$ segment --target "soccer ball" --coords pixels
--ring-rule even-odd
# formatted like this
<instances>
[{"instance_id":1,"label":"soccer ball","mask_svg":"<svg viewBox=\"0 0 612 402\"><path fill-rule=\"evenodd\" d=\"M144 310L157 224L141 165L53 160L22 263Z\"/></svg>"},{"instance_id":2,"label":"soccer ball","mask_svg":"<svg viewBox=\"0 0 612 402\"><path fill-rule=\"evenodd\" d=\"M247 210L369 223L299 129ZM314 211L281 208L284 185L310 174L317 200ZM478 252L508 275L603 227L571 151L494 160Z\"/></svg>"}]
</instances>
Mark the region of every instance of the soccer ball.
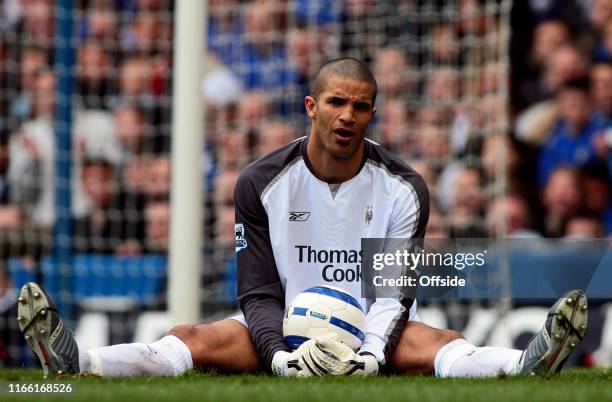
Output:
<instances>
[{"instance_id":1,"label":"soccer ball","mask_svg":"<svg viewBox=\"0 0 612 402\"><path fill-rule=\"evenodd\" d=\"M283 324L283 334L286 345L292 349L296 349L304 342L312 338L332 332L337 334L339 341L356 350L361 346L364 338L365 315L358 301L352 296L343 290L335 287L327 286L317 286L308 289L296 296L285 312Z\"/></svg>"}]
</instances>

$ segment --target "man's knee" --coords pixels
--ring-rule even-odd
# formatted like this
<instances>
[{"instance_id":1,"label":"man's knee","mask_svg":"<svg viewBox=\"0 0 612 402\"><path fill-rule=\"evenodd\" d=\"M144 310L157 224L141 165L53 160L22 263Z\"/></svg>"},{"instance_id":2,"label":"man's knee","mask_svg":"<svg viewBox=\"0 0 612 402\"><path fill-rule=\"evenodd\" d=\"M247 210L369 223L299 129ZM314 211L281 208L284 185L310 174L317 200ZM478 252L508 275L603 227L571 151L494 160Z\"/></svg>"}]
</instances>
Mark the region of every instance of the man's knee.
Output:
<instances>
[{"instance_id":1,"label":"man's knee","mask_svg":"<svg viewBox=\"0 0 612 402\"><path fill-rule=\"evenodd\" d=\"M206 331L206 325L198 325L198 328L194 325L179 325L172 328L168 333L168 335L173 335L180 339L188 347L193 357L206 354L205 348L207 347L207 343L202 335L202 331Z\"/></svg>"},{"instance_id":2,"label":"man's knee","mask_svg":"<svg viewBox=\"0 0 612 402\"><path fill-rule=\"evenodd\" d=\"M179 325L172 328L168 333L168 335L172 335L177 337L184 342L188 341L194 337L196 333L195 326L193 325Z\"/></svg>"},{"instance_id":3,"label":"man's knee","mask_svg":"<svg viewBox=\"0 0 612 402\"><path fill-rule=\"evenodd\" d=\"M463 335L457 331L445 329L440 331L441 333L441 337L439 346L442 347L447 344L455 340L460 339L464 339Z\"/></svg>"},{"instance_id":4,"label":"man's knee","mask_svg":"<svg viewBox=\"0 0 612 402\"><path fill-rule=\"evenodd\" d=\"M194 366L201 368L216 368L233 372L252 372L257 370L259 364L257 354L245 326L233 320L223 320L214 323L193 325L182 325L172 328L168 334L178 337L187 346L191 353ZM235 358L240 355L240 359Z\"/></svg>"},{"instance_id":5,"label":"man's knee","mask_svg":"<svg viewBox=\"0 0 612 402\"><path fill-rule=\"evenodd\" d=\"M436 329L420 323L409 322L402 335L395 351L391 359L391 365L400 372L416 374L433 374L435 356L439 350L447 344L457 339L463 339L462 335L458 331L443 329Z\"/></svg>"}]
</instances>

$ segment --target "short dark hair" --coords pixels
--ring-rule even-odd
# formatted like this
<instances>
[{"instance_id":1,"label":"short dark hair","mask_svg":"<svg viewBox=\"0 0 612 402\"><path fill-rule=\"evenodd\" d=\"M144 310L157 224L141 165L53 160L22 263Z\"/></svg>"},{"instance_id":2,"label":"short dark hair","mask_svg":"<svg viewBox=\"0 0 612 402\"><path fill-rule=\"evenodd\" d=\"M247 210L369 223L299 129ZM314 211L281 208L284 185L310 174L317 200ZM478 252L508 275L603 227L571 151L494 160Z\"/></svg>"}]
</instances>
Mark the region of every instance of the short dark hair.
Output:
<instances>
[{"instance_id":1,"label":"short dark hair","mask_svg":"<svg viewBox=\"0 0 612 402\"><path fill-rule=\"evenodd\" d=\"M329 77L333 75L343 78L355 80L366 83L372 86L374 90L372 100L374 104L377 93L377 83L372 73L366 64L357 59L350 57L342 57L340 58L332 59L321 66L310 82L310 91L312 96L317 98L324 89Z\"/></svg>"}]
</instances>

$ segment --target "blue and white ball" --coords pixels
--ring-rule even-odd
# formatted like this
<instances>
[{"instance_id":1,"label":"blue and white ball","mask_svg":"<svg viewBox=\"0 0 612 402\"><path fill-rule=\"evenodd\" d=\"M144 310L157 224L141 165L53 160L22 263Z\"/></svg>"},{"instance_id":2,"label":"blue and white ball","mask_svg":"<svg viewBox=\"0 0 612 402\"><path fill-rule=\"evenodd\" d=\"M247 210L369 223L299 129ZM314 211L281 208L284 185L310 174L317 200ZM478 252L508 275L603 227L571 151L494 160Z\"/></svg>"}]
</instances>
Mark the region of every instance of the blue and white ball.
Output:
<instances>
[{"instance_id":1,"label":"blue and white ball","mask_svg":"<svg viewBox=\"0 0 612 402\"><path fill-rule=\"evenodd\" d=\"M342 289L329 286L317 286L308 289L297 295L285 312L283 327L284 340L288 347L296 349L304 342L312 338L332 332L337 334L339 341L356 350L363 344L365 324L365 314L357 299Z\"/></svg>"}]
</instances>

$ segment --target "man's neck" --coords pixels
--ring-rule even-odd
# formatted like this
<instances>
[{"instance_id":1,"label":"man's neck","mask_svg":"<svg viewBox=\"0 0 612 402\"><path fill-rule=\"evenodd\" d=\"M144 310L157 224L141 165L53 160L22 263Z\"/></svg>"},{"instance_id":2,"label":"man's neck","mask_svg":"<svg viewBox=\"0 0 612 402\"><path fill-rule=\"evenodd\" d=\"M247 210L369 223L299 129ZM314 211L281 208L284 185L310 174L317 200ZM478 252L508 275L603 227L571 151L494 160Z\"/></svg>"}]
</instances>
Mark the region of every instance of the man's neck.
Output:
<instances>
[{"instance_id":1,"label":"man's neck","mask_svg":"<svg viewBox=\"0 0 612 402\"><path fill-rule=\"evenodd\" d=\"M359 173L364 151L364 144L360 144L359 148L352 156L344 158L330 155L316 139L315 137L311 135L307 147L307 155L315 175L319 179L331 184L337 184L345 182L353 178Z\"/></svg>"}]
</instances>

